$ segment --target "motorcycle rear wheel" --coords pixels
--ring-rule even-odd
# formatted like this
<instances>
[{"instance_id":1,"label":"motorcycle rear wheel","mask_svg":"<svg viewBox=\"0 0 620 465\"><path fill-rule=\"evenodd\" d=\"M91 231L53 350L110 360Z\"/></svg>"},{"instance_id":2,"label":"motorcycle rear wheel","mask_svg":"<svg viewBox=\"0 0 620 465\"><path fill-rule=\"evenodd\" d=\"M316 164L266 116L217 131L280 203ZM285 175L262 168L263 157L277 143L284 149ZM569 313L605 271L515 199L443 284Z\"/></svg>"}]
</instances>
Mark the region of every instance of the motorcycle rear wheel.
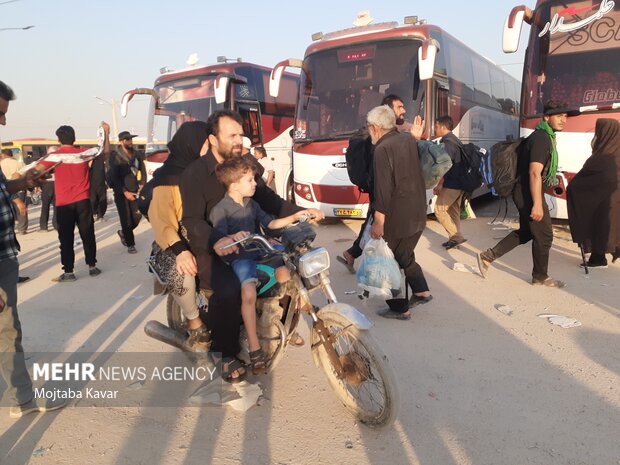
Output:
<instances>
[{"instance_id":1,"label":"motorcycle rear wheel","mask_svg":"<svg viewBox=\"0 0 620 465\"><path fill-rule=\"evenodd\" d=\"M347 366L345 379L339 379L327 353L321 344L317 348L318 361L335 393L347 409L361 422L371 427L380 428L390 425L396 418L399 410L400 402L396 379L386 357L368 331L359 329L348 320L340 315L330 314L321 318L326 328L335 338L334 347L342 364ZM312 335L313 345L319 342L319 335L313 330Z\"/></svg>"}]
</instances>

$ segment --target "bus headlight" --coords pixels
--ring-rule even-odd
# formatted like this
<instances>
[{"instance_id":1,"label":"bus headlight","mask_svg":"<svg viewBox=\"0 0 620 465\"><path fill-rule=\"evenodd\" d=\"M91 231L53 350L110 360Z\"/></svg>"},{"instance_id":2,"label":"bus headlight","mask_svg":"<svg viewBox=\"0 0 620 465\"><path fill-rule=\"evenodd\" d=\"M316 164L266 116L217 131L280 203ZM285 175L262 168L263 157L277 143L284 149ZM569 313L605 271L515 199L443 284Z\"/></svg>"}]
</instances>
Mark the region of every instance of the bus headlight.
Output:
<instances>
[{"instance_id":1,"label":"bus headlight","mask_svg":"<svg viewBox=\"0 0 620 465\"><path fill-rule=\"evenodd\" d=\"M329 269L330 265L330 261L328 252L325 248L321 247L312 250L308 252L299 259L298 269L301 276L305 278L309 278Z\"/></svg>"}]
</instances>

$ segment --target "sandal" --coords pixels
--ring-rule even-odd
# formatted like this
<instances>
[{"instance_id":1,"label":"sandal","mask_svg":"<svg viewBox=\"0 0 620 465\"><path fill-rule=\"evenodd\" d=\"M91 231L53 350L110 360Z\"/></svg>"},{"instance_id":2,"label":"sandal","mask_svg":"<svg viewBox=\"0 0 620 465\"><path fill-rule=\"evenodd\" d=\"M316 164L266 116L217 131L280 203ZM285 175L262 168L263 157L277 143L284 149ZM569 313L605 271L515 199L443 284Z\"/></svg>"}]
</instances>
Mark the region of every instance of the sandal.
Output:
<instances>
[{"instance_id":1,"label":"sandal","mask_svg":"<svg viewBox=\"0 0 620 465\"><path fill-rule=\"evenodd\" d=\"M268 366L268 360L265 354L260 347L259 349L249 352L250 361L250 365L252 369L254 375L262 374L266 373Z\"/></svg>"},{"instance_id":2,"label":"sandal","mask_svg":"<svg viewBox=\"0 0 620 465\"><path fill-rule=\"evenodd\" d=\"M347 259L345 257L338 255L336 258L338 262L342 263L348 270L351 274L355 274L356 272L353 264L348 262Z\"/></svg>"},{"instance_id":3,"label":"sandal","mask_svg":"<svg viewBox=\"0 0 620 465\"><path fill-rule=\"evenodd\" d=\"M223 381L233 384L238 383L246 379L247 372L243 363L238 359L234 357L224 357L221 361L222 366L221 369L221 377ZM236 372L239 375L234 378L233 374Z\"/></svg>"}]
</instances>

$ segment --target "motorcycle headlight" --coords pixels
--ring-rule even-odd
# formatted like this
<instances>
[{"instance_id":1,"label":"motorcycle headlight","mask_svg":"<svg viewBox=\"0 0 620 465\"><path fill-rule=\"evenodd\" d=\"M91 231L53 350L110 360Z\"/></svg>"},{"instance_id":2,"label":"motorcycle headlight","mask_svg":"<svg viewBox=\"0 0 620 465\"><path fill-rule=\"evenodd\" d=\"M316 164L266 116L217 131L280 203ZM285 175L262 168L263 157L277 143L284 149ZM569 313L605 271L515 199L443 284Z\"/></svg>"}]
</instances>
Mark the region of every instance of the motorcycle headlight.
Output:
<instances>
[{"instance_id":1,"label":"motorcycle headlight","mask_svg":"<svg viewBox=\"0 0 620 465\"><path fill-rule=\"evenodd\" d=\"M330 261L328 251L324 248L320 247L312 250L300 257L298 269L301 276L305 278L309 278L329 269L330 265Z\"/></svg>"}]
</instances>

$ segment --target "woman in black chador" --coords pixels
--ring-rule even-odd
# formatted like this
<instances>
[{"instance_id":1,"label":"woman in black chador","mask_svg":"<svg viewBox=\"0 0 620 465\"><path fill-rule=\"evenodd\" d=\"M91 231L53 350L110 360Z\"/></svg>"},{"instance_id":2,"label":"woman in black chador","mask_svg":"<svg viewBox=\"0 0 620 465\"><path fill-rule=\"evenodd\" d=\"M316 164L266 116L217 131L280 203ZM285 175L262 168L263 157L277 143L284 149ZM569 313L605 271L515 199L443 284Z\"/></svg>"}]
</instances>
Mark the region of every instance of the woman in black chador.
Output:
<instances>
[{"instance_id":1,"label":"woman in black chador","mask_svg":"<svg viewBox=\"0 0 620 465\"><path fill-rule=\"evenodd\" d=\"M612 119L597 119L594 138L592 143L593 151L592 155L569 184L567 192L569 222L573 241L591 250L591 254L586 266L593 268L607 268L606 252L612 254L614 263L620 256L620 123Z\"/></svg>"}]
</instances>

